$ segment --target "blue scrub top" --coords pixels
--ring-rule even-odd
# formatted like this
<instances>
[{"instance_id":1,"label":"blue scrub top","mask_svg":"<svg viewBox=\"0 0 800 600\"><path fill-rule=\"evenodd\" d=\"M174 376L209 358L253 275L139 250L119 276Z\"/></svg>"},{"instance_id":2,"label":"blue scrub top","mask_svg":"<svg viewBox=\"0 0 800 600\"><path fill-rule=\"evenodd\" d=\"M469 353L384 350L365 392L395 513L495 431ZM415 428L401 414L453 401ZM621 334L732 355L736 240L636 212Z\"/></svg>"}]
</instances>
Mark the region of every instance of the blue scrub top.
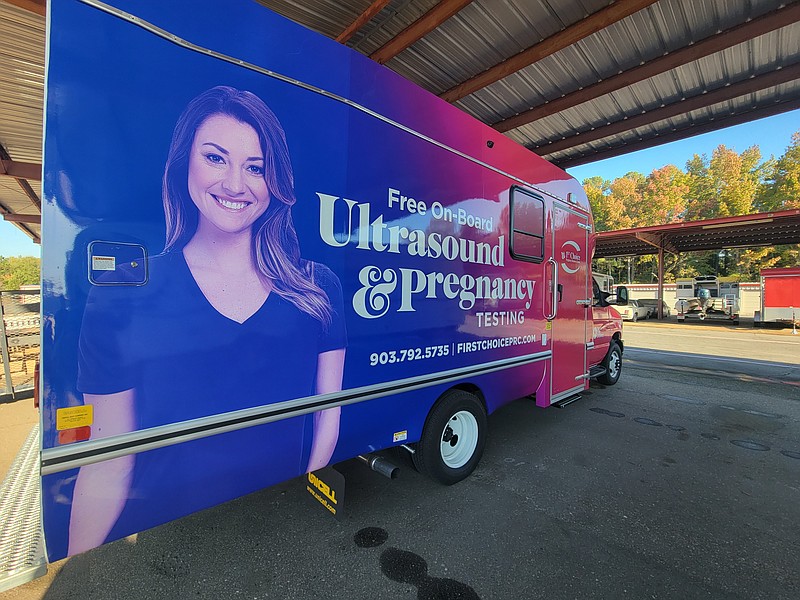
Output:
<instances>
[{"instance_id":1,"label":"blue scrub top","mask_svg":"<svg viewBox=\"0 0 800 600\"><path fill-rule=\"evenodd\" d=\"M314 281L327 293L334 315L328 329L274 292L250 318L240 324L218 313L200 291L180 250L151 258L148 284L141 287L120 286L94 287L89 295L80 334L78 389L83 393L108 394L134 388L137 428L142 429L315 394L318 354L346 346L346 334L341 286L335 274L322 264L313 264ZM126 507L109 539L120 537L293 477L305 472L312 438L311 416L296 417L136 454L132 487Z\"/></svg>"},{"instance_id":2,"label":"blue scrub top","mask_svg":"<svg viewBox=\"0 0 800 600\"><path fill-rule=\"evenodd\" d=\"M134 388L136 395L136 410L139 428L146 428L265 404L314 395L318 354L346 346L346 338L341 287L337 277L324 265L314 264L315 281L329 297L333 310L333 323L325 330L321 323L274 292L252 316L240 324L222 315L208 302L195 281L181 251L175 251L151 259L149 282L143 287L115 286L93 288L88 299L80 335L78 389L84 393L107 394Z\"/></svg>"}]
</instances>

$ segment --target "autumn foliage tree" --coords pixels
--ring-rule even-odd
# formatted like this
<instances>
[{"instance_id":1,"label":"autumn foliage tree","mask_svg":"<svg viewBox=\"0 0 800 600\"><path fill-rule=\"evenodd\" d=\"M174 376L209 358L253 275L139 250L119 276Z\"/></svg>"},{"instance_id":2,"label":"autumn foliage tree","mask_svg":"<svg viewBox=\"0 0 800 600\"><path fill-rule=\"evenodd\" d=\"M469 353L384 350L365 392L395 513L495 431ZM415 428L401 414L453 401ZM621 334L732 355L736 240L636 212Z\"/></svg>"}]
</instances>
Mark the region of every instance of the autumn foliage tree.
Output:
<instances>
[{"instance_id":1,"label":"autumn foliage tree","mask_svg":"<svg viewBox=\"0 0 800 600\"><path fill-rule=\"evenodd\" d=\"M757 201L760 209L765 211L795 208L800 208L800 131L793 133L792 141L783 156L776 160L770 162L766 168L767 172L766 181L761 190Z\"/></svg>"},{"instance_id":2,"label":"autumn foliage tree","mask_svg":"<svg viewBox=\"0 0 800 600\"><path fill-rule=\"evenodd\" d=\"M763 160L759 146L752 146L740 153L721 144L709 156L696 154L688 159L683 170L674 165L666 165L646 175L632 171L610 182L596 176L583 181L595 218L595 226L598 231L622 229L747 214L763 211L800 208L800 130L792 136L792 142L781 157ZM760 268L800 265L800 245L731 251L696 253L690 256L667 257L668 278L701 274L739 274L743 280L756 280ZM639 281L652 281L655 266L654 259L650 257L636 258L635 278Z\"/></svg>"},{"instance_id":3,"label":"autumn foliage tree","mask_svg":"<svg viewBox=\"0 0 800 600\"><path fill-rule=\"evenodd\" d=\"M638 209L638 217L643 225L655 225L679 222L683 220L686 214L689 185L688 176L676 166L668 165L659 169L654 170L646 179L642 205Z\"/></svg>"}]
</instances>

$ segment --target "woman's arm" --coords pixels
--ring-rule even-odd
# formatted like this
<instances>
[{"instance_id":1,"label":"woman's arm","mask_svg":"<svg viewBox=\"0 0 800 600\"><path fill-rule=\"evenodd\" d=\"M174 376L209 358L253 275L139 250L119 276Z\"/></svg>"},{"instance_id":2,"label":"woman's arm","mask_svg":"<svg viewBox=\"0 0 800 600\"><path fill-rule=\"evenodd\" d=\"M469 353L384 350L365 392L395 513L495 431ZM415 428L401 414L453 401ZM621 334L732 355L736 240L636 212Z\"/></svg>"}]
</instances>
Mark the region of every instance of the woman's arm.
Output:
<instances>
[{"instance_id":1,"label":"woman's arm","mask_svg":"<svg viewBox=\"0 0 800 600\"><path fill-rule=\"evenodd\" d=\"M338 440L341 408L337 407L314 413L314 433L307 471L314 471L328 465ZM316 387L316 394L325 394L342 390L342 384L345 348L320 353L318 359Z\"/></svg>"},{"instance_id":2,"label":"woman's arm","mask_svg":"<svg viewBox=\"0 0 800 600\"><path fill-rule=\"evenodd\" d=\"M135 459L133 454L81 467L75 484L69 528L69 543L68 554L73 555L101 545L105 540L120 515L128 497ZM84 404L93 406L93 422L91 439L105 438L133 431L135 427L134 418L134 390L130 389L118 393L98 395L94 394L84 394Z\"/></svg>"}]
</instances>

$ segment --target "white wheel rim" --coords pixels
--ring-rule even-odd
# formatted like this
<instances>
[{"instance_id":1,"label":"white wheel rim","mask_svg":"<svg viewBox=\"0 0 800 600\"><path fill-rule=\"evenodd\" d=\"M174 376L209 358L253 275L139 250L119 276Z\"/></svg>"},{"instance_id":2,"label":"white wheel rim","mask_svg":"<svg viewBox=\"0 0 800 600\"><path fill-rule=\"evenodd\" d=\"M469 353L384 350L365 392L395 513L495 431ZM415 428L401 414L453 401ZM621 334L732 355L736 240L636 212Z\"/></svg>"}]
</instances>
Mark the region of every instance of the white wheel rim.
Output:
<instances>
[{"instance_id":1,"label":"white wheel rim","mask_svg":"<svg viewBox=\"0 0 800 600\"><path fill-rule=\"evenodd\" d=\"M617 352L612 352L609 362L608 367L608 372L611 378L616 378L619 372L620 365L621 361L619 356Z\"/></svg>"},{"instance_id":2,"label":"white wheel rim","mask_svg":"<svg viewBox=\"0 0 800 600\"><path fill-rule=\"evenodd\" d=\"M443 462L447 467L455 469L463 467L473 456L478 443L478 423L473 414L467 411L459 411L452 416L442 432L440 444L440 451Z\"/></svg>"}]
</instances>

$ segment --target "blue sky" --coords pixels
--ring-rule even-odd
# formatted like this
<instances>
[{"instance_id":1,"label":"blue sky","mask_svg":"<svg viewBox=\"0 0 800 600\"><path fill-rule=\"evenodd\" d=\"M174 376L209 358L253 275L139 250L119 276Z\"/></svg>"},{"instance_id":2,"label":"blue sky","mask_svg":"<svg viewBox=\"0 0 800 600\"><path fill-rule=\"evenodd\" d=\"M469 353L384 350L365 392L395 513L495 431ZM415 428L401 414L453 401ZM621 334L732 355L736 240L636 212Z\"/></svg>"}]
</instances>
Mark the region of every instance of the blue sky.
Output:
<instances>
[{"instance_id":1,"label":"blue sky","mask_svg":"<svg viewBox=\"0 0 800 600\"><path fill-rule=\"evenodd\" d=\"M631 171L637 171L647 175L654 169L669 164L684 168L687 160L695 153L709 156L720 143L740 152L754 144L758 144L764 158L782 155L790 143L792 133L800 129L800 110L791 112L741 125L720 130L629 154L568 169L569 173L580 181L592 176L598 175L610 181ZM0 256L40 256L40 248L11 223L0 220Z\"/></svg>"},{"instance_id":2,"label":"blue sky","mask_svg":"<svg viewBox=\"0 0 800 600\"><path fill-rule=\"evenodd\" d=\"M39 245L33 243L30 238L11 223L4 220L0 219L0 256L6 257L13 256L40 256L40 249Z\"/></svg>"},{"instance_id":3,"label":"blue sky","mask_svg":"<svg viewBox=\"0 0 800 600\"><path fill-rule=\"evenodd\" d=\"M609 181L620 177L633 170L647 175L655 169L671 163L684 170L686 161L695 154L705 154L710 158L714 149L721 144L740 152L753 145L760 146L763 159L781 156L790 144L792 134L800 129L800 109L787 113L700 135L625 155L567 169L568 173L580 181L593 176L600 176Z\"/></svg>"}]
</instances>

